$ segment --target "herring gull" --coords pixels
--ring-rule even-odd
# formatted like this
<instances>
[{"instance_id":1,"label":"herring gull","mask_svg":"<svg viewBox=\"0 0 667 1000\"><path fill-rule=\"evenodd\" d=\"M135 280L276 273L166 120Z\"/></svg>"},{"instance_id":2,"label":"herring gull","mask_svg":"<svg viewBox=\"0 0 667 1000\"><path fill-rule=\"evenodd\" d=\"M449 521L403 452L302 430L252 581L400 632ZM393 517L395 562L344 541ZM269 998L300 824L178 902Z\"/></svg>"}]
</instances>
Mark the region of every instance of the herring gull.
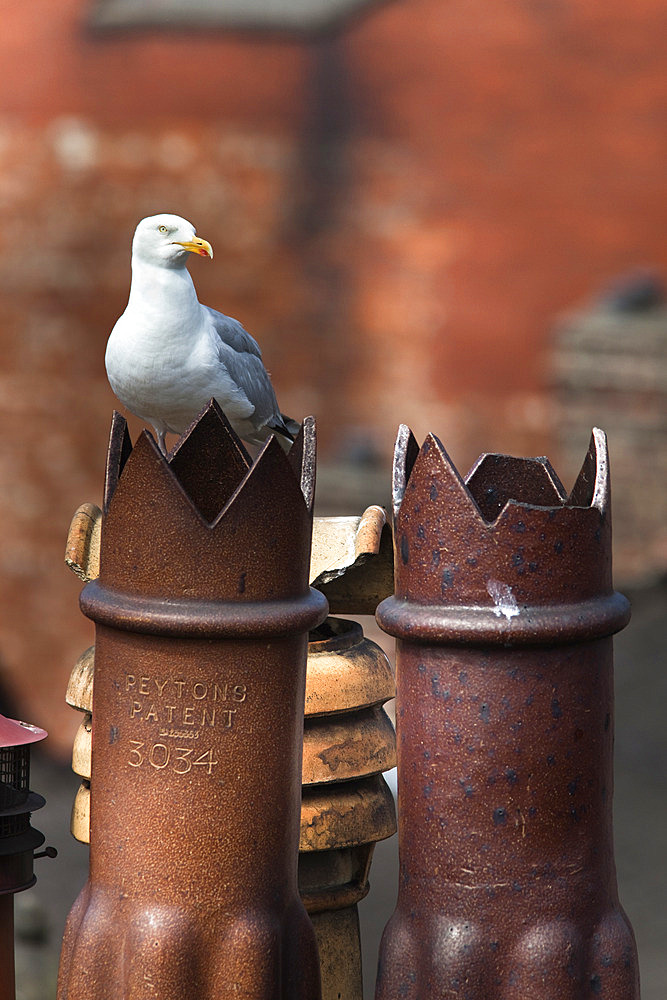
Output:
<instances>
[{"instance_id":1,"label":"herring gull","mask_svg":"<svg viewBox=\"0 0 667 1000\"><path fill-rule=\"evenodd\" d=\"M132 413L154 426L161 451L166 454L165 433L182 434L212 397L216 400L237 434L248 443L260 444L274 432L283 446L288 449L299 425L281 413L257 343L238 321L200 303L186 264L190 252L213 258L212 245L197 236L191 223L176 215L162 214L143 219L137 226L132 243L132 277L128 305L116 323L108 340L105 358L106 371L114 394Z\"/></svg>"}]
</instances>

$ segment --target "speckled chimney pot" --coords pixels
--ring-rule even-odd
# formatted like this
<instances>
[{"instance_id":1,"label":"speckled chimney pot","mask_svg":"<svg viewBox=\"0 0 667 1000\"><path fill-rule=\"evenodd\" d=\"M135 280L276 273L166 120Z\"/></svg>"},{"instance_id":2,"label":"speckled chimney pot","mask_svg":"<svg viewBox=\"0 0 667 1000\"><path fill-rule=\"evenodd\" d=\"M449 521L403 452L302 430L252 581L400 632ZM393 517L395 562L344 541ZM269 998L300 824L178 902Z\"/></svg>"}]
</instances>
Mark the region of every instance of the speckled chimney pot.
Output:
<instances>
[{"instance_id":1,"label":"speckled chimney pot","mask_svg":"<svg viewBox=\"0 0 667 1000\"><path fill-rule=\"evenodd\" d=\"M123 419L115 417L109 452L99 576L83 589L80 606L96 623L91 792L90 877L69 916L63 945L58 1000L125 1000L251 997L255 1000L316 1000L320 995L318 956L313 929L298 895L297 878L307 632L326 616L327 600L308 585L314 478L314 422L308 419L288 456L271 439L253 465L219 409L212 403L166 461L146 432L132 449Z\"/></svg>"},{"instance_id":2,"label":"speckled chimney pot","mask_svg":"<svg viewBox=\"0 0 667 1000\"><path fill-rule=\"evenodd\" d=\"M633 933L618 900L612 841L612 761L613 729L612 634L628 623L629 603L612 586L608 458L604 434L596 429L579 477L569 497L546 460L484 455L463 482L437 438L430 434L420 450L408 428L402 426L396 444L393 487L395 594L378 607L378 623L397 639L397 726L400 868L398 905L386 928L381 946L376 1000L527 1000L583 1000L599 994L610 1000L639 1000L638 969Z\"/></svg>"}]
</instances>

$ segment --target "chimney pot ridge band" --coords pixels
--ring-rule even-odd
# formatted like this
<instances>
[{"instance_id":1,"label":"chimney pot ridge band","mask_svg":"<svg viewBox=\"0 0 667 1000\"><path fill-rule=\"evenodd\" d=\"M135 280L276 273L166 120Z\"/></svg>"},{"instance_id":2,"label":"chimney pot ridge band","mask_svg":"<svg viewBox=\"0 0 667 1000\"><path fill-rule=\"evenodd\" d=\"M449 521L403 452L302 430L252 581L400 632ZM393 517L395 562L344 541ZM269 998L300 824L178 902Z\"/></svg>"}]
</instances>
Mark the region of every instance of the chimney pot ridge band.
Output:
<instances>
[{"instance_id":1,"label":"chimney pot ridge band","mask_svg":"<svg viewBox=\"0 0 667 1000\"><path fill-rule=\"evenodd\" d=\"M87 584L80 597L80 606L84 614L98 624L146 634L201 638L239 637L251 639L278 638L298 632L308 632L322 622L329 605L323 594L313 588L301 597L282 600L245 602L241 601L204 601L197 599L152 599L118 592L102 586L97 579Z\"/></svg>"}]
</instances>

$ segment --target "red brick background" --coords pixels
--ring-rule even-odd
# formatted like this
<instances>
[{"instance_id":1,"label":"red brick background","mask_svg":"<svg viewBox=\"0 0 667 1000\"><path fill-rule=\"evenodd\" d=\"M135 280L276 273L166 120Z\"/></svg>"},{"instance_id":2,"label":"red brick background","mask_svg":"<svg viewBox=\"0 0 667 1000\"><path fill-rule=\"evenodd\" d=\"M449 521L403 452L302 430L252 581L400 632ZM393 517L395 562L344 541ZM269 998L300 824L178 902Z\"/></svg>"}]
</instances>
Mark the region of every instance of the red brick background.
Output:
<instances>
[{"instance_id":1,"label":"red brick background","mask_svg":"<svg viewBox=\"0 0 667 1000\"><path fill-rule=\"evenodd\" d=\"M99 500L105 444L113 401L102 366L105 340L128 295L130 236L139 218L162 210L183 214L214 244L215 260L193 261L192 272L203 301L241 318L261 342L283 409L296 417L316 413L323 459L339 458L353 435L367 434L387 465L398 421L408 421L419 438L434 429L464 472L481 450L550 455L559 467L548 361L555 319L623 271L641 264L667 271L665 186L667 77L664 71L665 2L536 0L494 6L474 0L397 0L377 8L334 38L307 42L249 35L128 33L101 38L87 32L84 0L33 0L3 12L0 108L0 553L0 671L23 716L52 730L51 746L66 753L75 721L61 703L68 671L92 633L76 609L77 581L61 565L70 513L84 500ZM575 468L559 469L569 487Z\"/></svg>"}]
</instances>

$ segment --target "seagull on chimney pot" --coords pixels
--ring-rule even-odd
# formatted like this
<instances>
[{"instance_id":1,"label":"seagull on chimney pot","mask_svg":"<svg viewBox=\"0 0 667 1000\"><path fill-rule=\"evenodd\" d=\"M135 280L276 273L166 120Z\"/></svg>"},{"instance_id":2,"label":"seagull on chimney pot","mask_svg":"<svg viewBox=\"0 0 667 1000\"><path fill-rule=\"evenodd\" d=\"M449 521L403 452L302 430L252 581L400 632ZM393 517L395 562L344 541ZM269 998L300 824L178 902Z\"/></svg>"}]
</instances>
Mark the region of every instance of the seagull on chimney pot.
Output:
<instances>
[{"instance_id":1,"label":"seagull on chimney pot","mask_svg":"<svg viewBox=\"0 0 667 1000\"><path fill-rule=\"evenodd\" d=\"M257 342L237 320L200 303L187 264L190 253L213 258L211 243L196 236L195 229L189 221L170 213L144 218L137 226L132 243L132 275L128 305L113 328L107 344L105 362L109 382L115 395L131 412L154 427L161 452L166 455L165 433L182 434L212 398L217 401L236 433L247 442L260 445L273 433L287 451L299 429L298 423L282 415Z\"/></svg>"}]
</instances>

